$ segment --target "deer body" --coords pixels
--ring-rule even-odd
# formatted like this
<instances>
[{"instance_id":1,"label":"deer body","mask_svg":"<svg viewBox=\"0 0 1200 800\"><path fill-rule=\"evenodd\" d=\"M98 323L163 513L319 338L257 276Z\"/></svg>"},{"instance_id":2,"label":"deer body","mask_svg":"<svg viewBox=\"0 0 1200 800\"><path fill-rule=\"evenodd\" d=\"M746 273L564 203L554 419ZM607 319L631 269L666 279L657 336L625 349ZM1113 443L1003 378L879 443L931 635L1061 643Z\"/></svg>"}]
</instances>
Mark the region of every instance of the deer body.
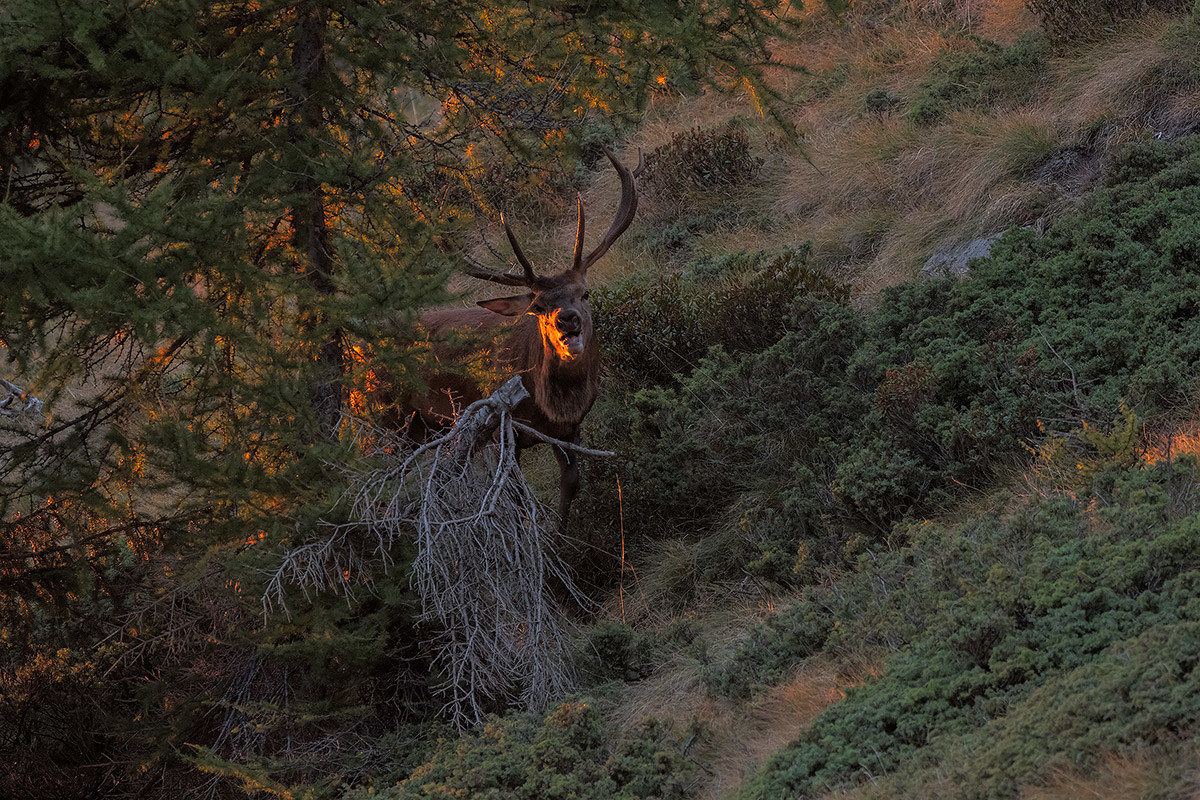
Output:
<instances>
[{"instance_id":1,"label":"deer body","mask_svg":"<svg viewBox=\"0 0 1200 800\"><path fill-rule=\"evenodd\" d=\"M493 338L491 357L496 374L504 378L518 373L529 396L514 409L514 418L550 437L573 443L579 442L581 424L599 394L598 347L588 347L576 358L564 360L545 346L537 319L529 313L514 320L482 308L470 309L440 309L428 312L421 317L420 324L433 338L449 333L472 332ZM445 372L428 376L426 392L406 399L404 404L414 416L409 423L410 432L423 439L429 430L436 430L451 424L457 411L482 397L494 387L482 384L468 375ZM554 451L560 467L560 493L558 509L563 525L579 485L578 455L556 446ZM518 431L517 451L543 443L539 438ZM434 349L440 359L462 356L462 348Z\"/></svg>"},{"instance_id":2,"label":"deer body","mask_svg":"<svg viewBox=\"0 0 1200 800\"><path fill-rule=\"evenodd\" d=\"M477 333L480 337L492 340L490 357L495 374L503 378L518 373L529 395L517 408L516 415L519 420L551 437L571 441L596 398L599 384L598 347L586 347L577 358L563 360L543 342L537 319L530 313L513 320L484 308L435 309L420 316L420 326L433 340L455 333ZM427 377L428 390L405 401L408 411L417 411L427 427L442 427L452 422L457 410L484 396L493 386L483 385L472 376L450 372L438 372ZM439 360L453 360L463 356L467 348L435 346L434 351ZM520 445L531 446L539 441L523 433Z\"/></svg>"},{"instance_id":3,"label":"deer body","mask_svg":"<svg viewBox=\"0 0 1200 800\"><path fill-rule=\"evenodd\" d=\"M518 373L529 395L514 411L514 417L542 434L569 443L578 443L582 423L597 397L599 384L599 349L594 336L586 275L587 269L604 254L631 223L636 209L635 179L643 165L632 173L605 150L622 180L622 197L612 226L599 245L587 257L583 255L584 215L580 200L577 237L572 268L554 277L537 277L506 222L504 231L524 274L499 273L469 262L468 275L509 286L528 287L527 293L478 302L479 308L431 310L420 317L420 325L432 340L444 340L448 334L467 334L492 339L491 356L495 373L503 379ZM427 390L404 400L410 434L423 439L427 431L451 425L457 410L482 397L490 388L468 375L441 371L426 377ZM561 471L559 504L560 526L566 526L569 508L579 486L578 454L568 448L553 447ZM470 348L435 345L434 354L441 360L459 360ZM519 450L542 443L541 439L523 432L516 443Z\"/></svg>"}]
</instances>

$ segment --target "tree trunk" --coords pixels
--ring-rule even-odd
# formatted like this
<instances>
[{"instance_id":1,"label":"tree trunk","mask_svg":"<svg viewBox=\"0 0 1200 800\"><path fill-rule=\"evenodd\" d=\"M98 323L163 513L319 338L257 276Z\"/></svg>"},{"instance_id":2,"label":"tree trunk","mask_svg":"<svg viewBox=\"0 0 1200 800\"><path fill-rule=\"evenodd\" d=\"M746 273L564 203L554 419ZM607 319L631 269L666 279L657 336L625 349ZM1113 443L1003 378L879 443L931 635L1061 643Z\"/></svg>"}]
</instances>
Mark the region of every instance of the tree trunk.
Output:
<instances>
[{"instance_id":1,"label":"tree trunk","mask_svg":"<svg viewBox=\"0 0 1200 800\"><path fill-rule=\"evenodd\" d=\"M323 12L306 3L298 7L292 59L295 80L293 84L290 143L311 159L320 157L318 142L325 125L324 112L318 81L326 65L324 36L326 21ZM305 273L317 295L326 297L334 293L333 266L326 215L326 198L320 181L308 168L296 180L293 188L297 197L291 210L293 245L302 258ZM336 439L344 399L341 379L345 369L341 330L335 330L326 337L317 355L318 368L310 399L321 437L328 440ZM325 315L319 308L303 311L302 326L308 330L320 330Z\"/></svg>"}]
</instances>

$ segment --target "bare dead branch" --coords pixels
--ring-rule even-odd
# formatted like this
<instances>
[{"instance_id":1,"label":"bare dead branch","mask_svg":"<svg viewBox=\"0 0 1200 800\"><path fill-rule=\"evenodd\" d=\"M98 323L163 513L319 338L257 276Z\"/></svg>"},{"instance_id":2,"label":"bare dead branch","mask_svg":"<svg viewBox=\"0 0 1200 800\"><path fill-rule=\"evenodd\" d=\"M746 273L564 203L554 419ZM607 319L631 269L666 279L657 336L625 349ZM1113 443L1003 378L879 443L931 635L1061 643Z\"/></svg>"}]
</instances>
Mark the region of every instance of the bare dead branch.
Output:
<instances>
[{"instance_id":1,"label":"bare dead branch","mask_svg":"<svg viewBox=\"0 0 1200 800\"><path fill-rule=\"evenodd\" d=\"M437 631L438 652L435 662L445 676L441 689L447 699L445 709L459 727L477 723L496 705L517 702L528 708L540 708L569 688L573 671L570 647L571 626L561 605L550 593L551 582L561 587L581 605L589 602L578 592L547 538L556 520L528 486L516 461L516 431L528 432L556 446L595 456L613 455L547 437L514 420L511 412L528 394L517 376L490 395L465 408L449 431L419 447L389 438L386 455L350 472L349 522L325 525L328 536L299 546L284 555L277 570L268 577L263 608L286 607L286 586L297 585L305 592L333 586L349 595L352 585L370 575L372 564L392 565L389 552L395 540L417 538L411 578L422 603L421 621ZM362 427L372 437L387 435Z\"/></svg>"},{"instance_id":2,"label":"bare dead branch","mask_svg":"<svg viewBox=\"0 0 1200 800\"><path fill-rule=\"evenodd\" d=\"M4 390L0 397L0 416L15 418L27 416L35 417L41 413L44 405L41 400L27 393L16 385L0 377L0 390Z\"/></svg>"}]
</instances>

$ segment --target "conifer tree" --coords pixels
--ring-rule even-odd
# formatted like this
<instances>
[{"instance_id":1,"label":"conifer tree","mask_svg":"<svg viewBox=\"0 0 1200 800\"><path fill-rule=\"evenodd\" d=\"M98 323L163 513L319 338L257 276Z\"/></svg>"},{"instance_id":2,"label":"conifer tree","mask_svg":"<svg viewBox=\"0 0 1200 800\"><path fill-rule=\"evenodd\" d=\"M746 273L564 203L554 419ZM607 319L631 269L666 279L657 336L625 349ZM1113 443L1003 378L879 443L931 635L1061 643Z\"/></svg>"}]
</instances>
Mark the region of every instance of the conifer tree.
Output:
<instances>
[{"instance_id":1,"label":"conifer tree","mask_svg":"<svg viewBox=\"0 0 1200 800\"><path fill-rule=\"evenodd\" d=\"M336 513L338 460L354 447L339 435L341 417L362 379L361 352L402 384L420 363L407 330L419 309L444 299L448 260L433 243L495 205L480 187L495 165L478 155L506 153L528 165L543 164L591 116L632 114L659 80L683 86L723 70L768 96L755 71L776 26L772 1L576 3L551 2L264 0L218 3L18 0L0 11L0 317L0 374L45 401L45 417L0 420L0 607L8 650L0 668L14 690L0 701L0 742L29 768L7 779L27 791L178 791L204 781L188 761L202 747L211 768L238 762L245 782L314 781L333 741L366 740L400 721L422 716L420 660L403 573L335 602L317 601L290 618L261 614L255 583L259 561L280 539L323 535L313 521Z\"/></svg>"}]
</instances>

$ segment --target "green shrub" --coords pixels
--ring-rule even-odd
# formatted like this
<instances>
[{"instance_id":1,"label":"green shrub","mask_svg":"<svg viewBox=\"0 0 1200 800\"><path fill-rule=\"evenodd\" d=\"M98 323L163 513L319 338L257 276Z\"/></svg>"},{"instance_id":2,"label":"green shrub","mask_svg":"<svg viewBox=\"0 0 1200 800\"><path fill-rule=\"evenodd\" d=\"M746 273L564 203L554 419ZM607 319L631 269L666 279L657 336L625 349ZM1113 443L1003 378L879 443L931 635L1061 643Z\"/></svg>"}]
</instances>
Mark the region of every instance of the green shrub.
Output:
<instances>
[{"instance_id":1,"label":"green shrub","mask_svg":"<svg viewBox=\"0 0 1200 800\"><path fill-rule=\"evenodd\" d=\"M1030 96L1040 75L1044 72L1049 51L1045 39L1037 34L1025 34L1009 47L1003 47L989 40L974 38L979 50L971 52L946 52L937 57L930 69L930 75L919 85L908 113L909 118L920 124L930 124L951 111L987 105L1004 100L1019 101Z\"/></svg>"},{"instance_id":2,"label":"green shrub","mask_svg":"<svg viewBox=\"0 0 1200 800\"><path fill-rule=\"evenodd\" d=\"M731 352L757 351L773 343L802 319L804 304L824 300L845 301L849 289L808 266L809 246L779 255L741 253L719 259L703 259L691 269L666 275L642 272L613 286L593 289L593 306L607 363L628 382L641 383L645 381L668 382L673 375L689 372L712 346Z\"/></svg>"},{"instance_id":3,"label":"green shrub","mask_svg":"<svg viewBox=\"0 0 1200 800\"><path fill-rule=\"evenodd\" d=\"M1069 381L1068 367L1073 370L1083 404L1116 411L1123 396L1143 418L1168 407L1192 387L1200 357L1200 318L1190 311L1200 299L1200 277L1195 270L1200 227L1200 137L1190 137L1168 145L1139 145L1124 155L1114 173L1138 178L1105 188L1089 197L1079 213L1061 217L1040 237L1030 230L1012 230L997 243L990 258L978 264L970 279L951 286L941 312L931 318L921 289L906 286L888 297L887 306L898 311L888 323L902 345L892 357L913 354L930 361L967 337L979 341L987 328L1002 322L1021 334L1020 346L1034 346L1041 355L1041 367L1061 382ZM961 368L969 373L977 369L964 362ZM1152 156L1136 155L1148 148Z\"/></svg>"},{"instance_id":4,"label":"green shrub","mask_svg":"<svg viewBox=\"0 0 1200 800\"><path fill-rule=\"evenodd\" d=\"M892 774L898 788L929 778L927 771L949 772L962 797L1007 798L1058 758L1084 763L1110 750L1167 740L1200 722L1200 599L1200 528L1193 461L1144 470L1115 469L1093 484L1103 512L1061 502L1037 504L999 521L984 518L955 530L923 525L908 548L878 557L883 566L865 563L836 590L811 590L805 600L765 626L756 643L782 632L788 642L773 644L771 652L785 657L837 647L835 637L876 638L880 632L872 606L889 615L895 639L908 642L889 660L882 679L850 691L845 701L830 708L790 746L776 755L747 792L748 797L807 797L835 787ZM1172 513L1182 490L1192 514L1181 518ZM891 583L895 596L879 594L900 565L904 581ZM959 752L972 754L959 770L954 759ZM744 674L752 649L745 649L739 666Z\"/></svg>"},{"instance_id":5,"label":"green shrub","mask_svg":"<svg viewBox=\"0 0 1200 800\"><path fill-rule=\"evenodd\" d=\"M657 723L649 722L633 735L620 740L605 728L597 712L586 702L566 702L539 723L517 713L494 719L479 731L454 739L442 739L431 759L394 786L355 790L345 794L345 800L429 798L503 798L507 800L607 800L611 798L677 800L689 797L688 780L692 768L676 742Z\"/></svg>"},{"instance_id":6,"label":"green shrub","mask_svg":"<svg viewBox=\"0 0 1200 800\"><path fill-rule=\"evenodd\" d=\"M696 128L676 134L671 140L646 154L644 171L639 184L641 193L656 204L668 207L685 200L691 192L726 189L747 183L759 177L764 161L752 154L747 134L741 127L731 123L718 128L708 129Z\"/></svg>"},{"instance_id":7,"label":"green shrub","mask_svg":"<svg viewBox=\"0 0 1200 800\"><path fill-rule=\"evenodd\" d=\"M1093 37L1105 29L1121 20L1140 16L1153 9L1175 13L1185 11L1193 6L1193 0L1026 0L1027 7L1038 17L1042 27L1052 38L1059 40L1075 40Z\"/></svg>"},{"instance_id":8,"label":"green shrub","mask_svg":"<svg viewBox=\"0 0 1200 800\"><path fill-rule=\"evenodd\" d=\"M881 116L890 111L900 104L902 98L893 90L885 86L871 90L864 99L864 106L869 113Z\"/></svg>"},{"instance_id":9,"label":"green shrub","mask_svg":"<svg viewBox=\"0 0 1200 800\"><path fill-rule=\"evenodd\" d=\"M632 682L648 676L655 669L653 636L644 632L636 631L625 624L614 622L605 622L589 631L584 651L584 662L593 680L618 679Z\"/></svg>"},{"instance_id":10,"label":"green shrub","mask_svg":"<svg viewBox=\"0 0 1200 800\"><path fill-rule=\"evenodd\" d=\"M667 259L674 263L684 261L693 254L694 246L698 238L713 231L738 218L739 210L728 204L719 204L694 213L670 213L658 219L659 224L636 227L630 237L630 244L643 249L658 257Z\"/></svg>"},{"instance_id":11,"label":"green shrub","mask_svg":"<svg viewBox=\"0 0 1200 800\"><path fill-rule=\"evenodd\" d=\"M733 354L715 348L690 372L679 376L677 385L656 385L622 393L610 407L603 403L591 435L619 452L613 467L622 476L627 530L660 530L663 521L701 519L730 504L741 493L753 491L765 501L750 505L734 524L745 528L744 547L731 552L723 566L734 574L748 562L760 561L766 570L791 575L801 532L820 536L820 494L812 491L827 468L817 472L806 467L799 454L809 454L824 464L821 438L840 436L862 416L866 393L846 386L846 366L861 336L861 322L855 312L840 303L801 296L792 309L788 330L781 339L761 352ZM737 323L731 319L729 330L736 337Z\"/></svg>"}]
</instances>

